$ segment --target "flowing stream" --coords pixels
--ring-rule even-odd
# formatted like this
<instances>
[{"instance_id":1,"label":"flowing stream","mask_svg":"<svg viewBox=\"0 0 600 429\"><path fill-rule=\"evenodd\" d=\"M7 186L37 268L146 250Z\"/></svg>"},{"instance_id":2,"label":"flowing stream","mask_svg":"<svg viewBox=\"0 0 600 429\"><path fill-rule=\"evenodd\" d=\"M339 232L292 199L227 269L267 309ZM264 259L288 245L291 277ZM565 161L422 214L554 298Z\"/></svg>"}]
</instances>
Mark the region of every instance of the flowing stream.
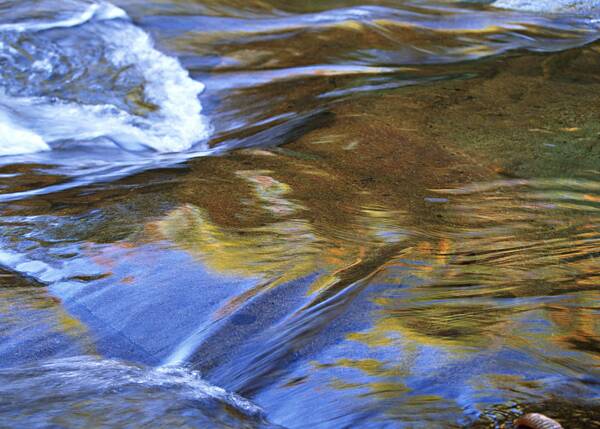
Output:
<instances>
[{"instance_id":1,"label":"flowing stream","mask_svg":"<svg viewBox=\"0 0 600 429\"><path fill-rule=\"evenodd\" d=\"M0 0L0 427L61 428L223 428L508 428L523 412L544 412L571 428L600 428L600 29L600 1L287 0Z\"/></svg>"}]
</instances>

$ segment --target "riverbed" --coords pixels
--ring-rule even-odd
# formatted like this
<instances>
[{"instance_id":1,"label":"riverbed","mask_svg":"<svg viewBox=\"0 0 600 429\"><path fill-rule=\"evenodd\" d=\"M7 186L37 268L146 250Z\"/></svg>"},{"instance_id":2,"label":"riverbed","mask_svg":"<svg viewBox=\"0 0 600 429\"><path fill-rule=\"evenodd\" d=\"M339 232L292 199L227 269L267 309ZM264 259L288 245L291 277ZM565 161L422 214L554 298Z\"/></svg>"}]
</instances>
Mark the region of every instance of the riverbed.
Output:
<instances>
[{"instance_id":1,"label":"riverbed","mask_svg":"<svg viewBox=\"0 0 600 429\"><path fill-rule=\"evenodd\" d=\"M525 412L543 412L571 428L600 428L600 262L600 8L597 2L547 1L460 2L425 0L244 0L0 1L0 427L397 428L510 428L512 420Z\"/></svg>"}]
</instances>

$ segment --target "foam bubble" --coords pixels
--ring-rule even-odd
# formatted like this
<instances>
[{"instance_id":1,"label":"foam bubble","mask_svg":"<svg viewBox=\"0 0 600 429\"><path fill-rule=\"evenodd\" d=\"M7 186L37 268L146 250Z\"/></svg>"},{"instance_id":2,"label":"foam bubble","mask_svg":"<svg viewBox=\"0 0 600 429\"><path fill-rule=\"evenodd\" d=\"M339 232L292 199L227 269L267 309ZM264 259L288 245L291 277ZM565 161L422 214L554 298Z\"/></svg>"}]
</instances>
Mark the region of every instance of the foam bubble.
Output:
<instances>
[{"instance_id":1,"label":"foam bubble","mask_svg":"<svg viewBox=\"0 0 600 429\"><path fill-rule=\"evenodd\" d=\"M22 128L15 124L11 120L8 116L0 111L0 156L31 153L50 150L50 148L46 143L41 136L27 129Z\"/></svg>"},{"instance_id":2,"label":"foam bubble","mask_svg":"<svg viewBox=\"0 0 600 429\"><path fill-rule=\"evenodd\" d=\"M76 14L53 21L14 23L0 25L0 32L42 32L50 29L94 25L92 29L101 50L116 71L125 70L135 74L142 84L144 101L153 107L142 114L127 111L113 104L86 104L78 101L58 99L44 95L23 97L0 93L0 155L16 155L48 150L67 141L86 142L100 140L113 143L127 151L135 151L149 148L161 152L183 152L195 146L204 149L203 143L210 135L210 128L202 113L202 106L198 98L205 85L193 80L177 60L156 50L149 35L131 23L123 10L108 3L94 3ZM52 64L44 58L36 58L31 67L32 72L36 70L52 72ZM75 49L67 53L72 56L85 56L85 52L79 52ZM11 55L10 51L5 50L5 55Z\"/></svg>"},{"instance_id":3,"label":"foam bubble","mask_svg":"<svg viewBox=\"0 0 600 429\"><path fill-rule=\"evenodd\" d=\"M492 4L496 7L510 9L524 10L542 12L556 13L561 12L580 13L585 14L592 13L597 16L600 9L600 0L588 0L584 1L578 0L497 0Z\"/></svg>"},{"instance_id":4,"label":"foam bubble","mask_svg":"<svg viewBox=\"0 0 600 429\"><path fill-rule=\"evenodd\" d=\"M189 149L194 142L208 136L207 127L201 115L202 107L197 96L205 89L204 85L190 78L188 72L182 68L177 60L154 49L151 38L139 28L132 25L125 28L107 32L105 36L106 43L112 44L111 60L118 67L124 67L133 65L145 79L145 94L148 100L160 107L160 120L149 124L153 142L150 146L161 151L180 151Z\"/></svg>"}]
</instances>

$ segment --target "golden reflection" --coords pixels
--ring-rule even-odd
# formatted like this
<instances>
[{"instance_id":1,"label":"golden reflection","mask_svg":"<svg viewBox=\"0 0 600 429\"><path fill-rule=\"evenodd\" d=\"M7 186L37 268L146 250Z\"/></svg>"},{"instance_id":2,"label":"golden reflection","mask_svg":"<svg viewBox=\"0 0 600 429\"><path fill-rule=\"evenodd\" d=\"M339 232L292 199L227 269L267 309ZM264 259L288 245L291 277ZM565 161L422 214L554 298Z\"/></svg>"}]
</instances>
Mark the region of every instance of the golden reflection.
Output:
<instances>
[{"instance_id":1,"label":"golden reflection","mask_svg":"<svg viewBox=\"0 0 600 429\"><path fill-rule=\"evenodd\" d=\"M261 278L259 285L230 299L217 314L218 318L231 314L248 300L286 282L313 275L308 291L310 301L292 315L297 318L360 283L349 302L364 290L372 309L355 317L365 324L344 333L344 348L364 350L363 358L324 358L313 364L315 372L345 367L360 372L359 382L350 376L331 375L331 387L386 399L403 398L400 403L430 404L432 410L456 407L452 400L435 395L411 395L405 381L424 369L433 370L439 362L419 363L423 355L439 356L440 362L463 362L483 354L491 356L506 350L529 351L527 364L550 367L560 373L573 362L564 349L576 352L582 362L597 361L600 328L596 322L598 280L597 249L600 244L599 180L556 179L562 162L553 158L539 181L511 177L523 170L485 161L497 150L519 154L514 142L506 146L504 134L523 142L531 141L541 144L565 133L591 135L597 128L586 123L589 114L576 109L582 117L565 119L565 126L548 126L530 110L530 103L542 103L536 88L550 89L545 80L566 78L558 65L544 64L555 69L553 76L545 75L541 58L521 58L508 77L502 68L494 77L467 82L456 81L357 99L335 106L333 123L300 138L282 150L242 151L217 160L205 159L194 162L190 178L207 178L183 184L176 192L180 205L148 229L194 255L212 270L225 274ZM526 113L512 111L522 132L509 131L495 112L477 110L495 107L494 98L500 96L506 109L514 109L511 99ZM540 387L520 376L482 377L482 381L503 390L512 379L521 389ZM422 114L438 104L435 118ZM474 124L458 120L475 113ZM461 380L462 384L476 386L476 379ZM486 145L502 141L493 151ZM573 84L560 85L573 93ZM486 148L473 159L475 149ZM540 172L536 160L531 171ZM499 181L495 171L508 178ZM390 408L388 414L404 412Z\"/></svg>"},{"instance_id":2,"label":"golden reflection","mask_svg":"<svg viewBox=\"0 0 600 429\"><path fill-rule=\"evenodd\" d=\"M0 337L6 336L10 338L17 332L22 341L27 342L29 334L35 339L39 339L43 332L45 336L54 335L65 335L90 353L96 353L92 342L85 338L89 335L87 327L76 318L72 316L63 308L59 299L49 294L45 288L39 285L33 285L28 281L19 278L10 274L4 274L0 274L0 314L4 315L2 330Z\"/></svg>"},{"instance_id":3,"label":"golden reflection","mask_svg":"<svg viewBox=\"0 0 600 429\"><path fill-rule=\"evenodd\" d=\"M418 240L402 257L389 260L371 284L388 286L370 299L377 307L371 314L372 324L370 328L348 334L345 339L369 347L373 354L386 356L389 360L352 361L342 358L329 366L350 367L363 373L360 384L334 377L331 386L337 389L365 389L381 398L401 397L401 381L419 371L418 356L425 350L434 350L459 362L468 360L469 355L494 354L506 349L526 350L541 361L532 360L526 365L539 366L583 365L591 370L599 368L600 324L598 320L598 268L596 250L600 242L600 215L585 206L586 194L560 191L561 181L523 181L499 194L497 188L487 185L464 194L454 193L451 204L442 209L446 221L432 235L447 235L440 239ZM492 373L461 382L470 384L482 395L495 389L514 391L526 397L551 386L528 379L528 375L499 375ZM594 196L597 192L597 182L578 182L569 186L583 188ZM567 349L578 352L579 359L572 359L563 353ZM540 305L538 300L556 296L554 303ZM531 206L530 200L542 200L547 206ZM433 397L432 402L444 403L447 399ZM571 200L568 204L562 201L566 194ZM394 349L399 357L397 361L392 359ZM391 383L394 373L400 380ZM326 365L315 366L322 371Z\"/></svg>"},{"instance_id":4,"label":"golden reflection","mask_svg":"<svg viewBox=\"0 0 600 429\"><path fill-rule=\"evenodd\" d=\"M298 149L292 152L281 151L247 150L226 158L198 160L194 177L200 175L211 180L187 182L177 192L183 203L162 219L152 223L146 229L147 233L159 239L166 239L196 256L209 268L224 275L236 275L260 279L259 285L231 298L216 315L221 317L234 311L250 299L280 285L310 275L315 276L308 288L308 294L321 296L310 305L314 305L347 285L373 273L393 255L401 251L408 236L406 210L413 202L423 205L419 193L425 192L424 185L440 184L438 175L416 174L417 168L398 169L393 158L402 158L405 165L447 162L446 169L454 168L458 162L432 147L426 148L413 142L401 142L402 134L383 128L369 118L353 118L341 115L340 125L333 130L325 129L310 133ZM340 160L338 149L346 146L350 136L359 136L361 146L344 152ZM390 174L381 177L386 180L374 179L371 165ZM309 159L296 155L307 152L307 148L319 154ZM399 144L407 149L401 154L392 152ZM392 157L380 157L381 151L390 149ZM429 155L420 159L421 151ZM380 139L383 133L385 145Z\"/></svg>"},{"instance_id":5,"label":"golden reflection","mask_svg":"<svg viewBox=\"0 0 600 429\"><path fill-rule=\"evenodd\" d=\"M507 342L505 333L519 330L527 320L530 303L517 301L502 305L502 299L522 299L594 289L597 269L592 255L600 240L596 232L596 196L598 187L596 182L528 181L524 180L492 182L462 190L441 193L430 189L456 189L456 180L466 182L491 176L487 168L463 169L469 158L448 151L421 137L397 129L419 129L413 118L424 107L418 99L391 94L391 103L383 95L377 105L359 100L350 105L337 106L335 123L330 128L313 131L288 147L290 151L243 151L225 159L198 161L196 174L211 177L211 181L184 186L178 191L184 203L152 226L159 235L199 257L209 268L226 275L239 275L263 279L259 285L231 299L217 315L228 315L251 298L289 281L317 273L307 292L316 297L303 311L360 279L379 288L372 301L378 309L370 313L371 329L348 333L346 339L374 348L433 347L455 356L484 349L495 350ZM407 113L414 110L394 128L379 118ZM594 338L598 334L596 326L579 337ZM440 203L428 202L426 197L439 196Z\"/></svg>"},{"instance_id":6,"label":"golden reflection","mask_svg":"<svg viewBox=\"0 0 600 429\"><path fill-rule=\"evenodd\" d=\"M319 243L306 222L294 219L270 224L252 229L234 230L222 228L212 223L206 214L198 207L189 205L178 208L163 220L159 222L159 230L162 234L198 256L212 269L221 273L254 276L283 276L293 278L312 270L317 262L316 254L319 247Z\"/></svg>"},{"instance_id":7,"label":"golden reflection","mask_svg":"<svg viewBox=\"0 0 600 429\"><path fill-rule=\"evenodd\" d=\"M390 228L388 215L380 208L366 208L352 214L349 225L340 224L332 228L333 235L327 235L317 219L305 218L307 207L294 198L293 187L273 177L268 170L242 170L236 172L235 176L249 184L251 192L241 197L242 204L262 213L267 213L266 217L258 217L255 224L236 227L218 224L207 211L193 204L186 204L176 209L163 219L155 223L153 228L160 234L196 255L211 269L224 274L268 278L270 288L315 272L326 272L312 284L309 293L315 293L333 283L340 272L359 264L368 252L389 242L403 240L403 231L398 228ZM219 204L225 206L235 206L240 202ZM230 198L232 195L222 194L219 198ZM306 201L309 205L315 201Z\"/></svg>"},{"instance_id":8,"label":"golden reflection","mask_svg":"<svg viewBox=\"0 0 600 429\"><path fill-rule=\"evenodd\" d=\"M598 315L600 311L598 304L598 295L593 294L580 295L570 300L563 305L549 306L548 311L549 317L556 326L556 334L552 336L552 340L558 345L570 349L586 351L596 363L596 367L600 368L600 321Z\"/></svg>"},{"instance_id":9,"label":"golden reflection","mask_svg":"<svg viewBox=\"0 0 600 429\"><path fill-rule=\"evenodd\" d=\"M595 37L588 30L565 24L560 26L522 14L518 16L498 10L493 12L464 8L430 9L423 5L389 2L390 9L386 13L381 0L368 2L321 2L311 5L306 2L246 2L242 5L237 2L201 2L201 14L214 16L208 28L194 27L170 40L171 45L180 52L219 57L219 62L212 70L263 70L288 69L287 75L293 76L296 68L307 66L327 66L332 70L325 75L344 73L344 66L338 72L330 65L347 63L350 57L354 64L377 67L383 64L400 67L422 64L453 63L485 57L520 48L532 48L533 40L540 51L550 50L557 40L577 46Z\"/></svg>"},{"instance_id":10,"label":"golden reflection","mask_svg":"<svg viewBox=\"0 0 600 429\"><path fill-rule=\"evenodd\" d=\"M597 111L600 69L598 45L552 55L522 55L474 64L465 61L531 43L531 35L548 36L537 47L552 47L553 40L577 34L557 29L543 33L534 24L519 33L510 19L478 20L485 6L456 18L445 28L435 28L446 17L441 8L433 21L407 26L402 9L390 19L344 18L313 26L288 12L316 12L349 2L209 0L168 1L172 13L192 9L196 17L208 14L215 19L242 16L230 30L185 32L169 42L181 52L216 57L213 76L226 71L273 71L266 84L235 87L218 101L235 107L217 107L242 124L317 107L331 110L332 120L281 148L242 150L224 156L191 160L166 183L159 172L124 180L112 190L49 196L21 203L39 205L39 213L57 213L78 204L85 215L109 205L124 205L116 224L148 219L143 238L190 252L204 267L221 275L257 280L255 285L221 303L213 318L227 318L255 297L302 278L310 279L306 299L290 310L275 342L264 341L274 357L264 357L274 378L280 375L277 358L288 351L301 361L310 355L312 372L325 373L331 388L382 401L387 416L423 422L427 413L464 415L453 390L434 385L412 391L411 378L425 379L449 365L466 377L456 381L444 373L443 382L460 384L462 395L485 395L485 389L539 393L547 381L527 379L527 374L475 374L461 368L477 357L495 359L502 351L525 354L526 364L561 375L574 368L597 369L600 364L600 328L598 304L600 228L600 180L588 171L599 167ZM39 331L66 334L81 340L87 330L43 290L0 288L0 312L10 315L10 326L40 325ZM162 252L137 253L136 237L126 240L101 224L108 245L97 251L100 232L86 250L91 261L111 271L120 263L154 264ZM314 97L345 87L344 75L366 75L361 84L445 77L460 77L328 103ZM17 180L17 188L39 181L55 183L58 176L30 174ZM132 204L139 217L128 217L128 199L141 188L150 194ZM275 15L261 25L252 19L254 13L267 11ZM114 280L124 288L139 282L131 275ZM311 340L324 340L304 355L302 347ZM246 113L258 101L261 119ZM559 179L584 173L590 180ZM247 346L242 340L232 339L232 348ZM434 61L461 62L437 67ZM351 6L383 3L367 0ZM141 111L153 110L153 105L139 105ZM416 63L428 66L408 68L403 65ZM138 102L135 91L127 97ZM276 76L289 81L274 83Z\"/></svg>"}]
</instances>

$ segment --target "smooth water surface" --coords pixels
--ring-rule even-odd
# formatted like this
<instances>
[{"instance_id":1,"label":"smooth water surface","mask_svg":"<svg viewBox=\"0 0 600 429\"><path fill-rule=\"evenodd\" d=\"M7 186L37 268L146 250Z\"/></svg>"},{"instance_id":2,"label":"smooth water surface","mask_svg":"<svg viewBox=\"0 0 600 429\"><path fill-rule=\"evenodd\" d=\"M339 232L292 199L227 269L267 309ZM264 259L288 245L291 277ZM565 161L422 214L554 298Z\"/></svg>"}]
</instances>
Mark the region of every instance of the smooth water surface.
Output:
<instances>
[{"instance_id":1,"label":"smooth water surface","mask_svg":"<svg viewBox=\"0 0 600 429\"><path fill-rule=\"evenodd\" d=\"M403 428L510 427L513 418L528 411L547 413L569 428L600 428L600 117L600 4L594 1L511 1L297 0L119 0L112 3L88 0L0 0L0 383L0 427L170 427Z\"/></svg>"}]
</instances>

